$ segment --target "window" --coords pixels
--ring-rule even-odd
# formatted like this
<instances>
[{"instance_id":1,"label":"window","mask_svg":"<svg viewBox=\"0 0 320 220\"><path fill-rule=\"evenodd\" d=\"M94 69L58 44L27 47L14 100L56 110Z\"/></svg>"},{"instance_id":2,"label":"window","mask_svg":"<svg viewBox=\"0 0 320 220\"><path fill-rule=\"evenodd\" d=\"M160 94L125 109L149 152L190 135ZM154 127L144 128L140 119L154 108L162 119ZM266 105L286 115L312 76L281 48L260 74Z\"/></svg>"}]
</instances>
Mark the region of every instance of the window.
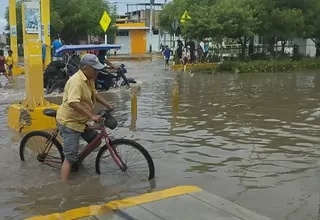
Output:
<instances>
[{"instance_id":1,"label":"window","mask_svg":"<svg viewBox=\"0 0 320 220\"><path fill-rule=\"evenodd\" d=\"M118 30L117 36L129 36L129 31L124 30L120 30L119 32Z\"/></svg>"}]
</instances>

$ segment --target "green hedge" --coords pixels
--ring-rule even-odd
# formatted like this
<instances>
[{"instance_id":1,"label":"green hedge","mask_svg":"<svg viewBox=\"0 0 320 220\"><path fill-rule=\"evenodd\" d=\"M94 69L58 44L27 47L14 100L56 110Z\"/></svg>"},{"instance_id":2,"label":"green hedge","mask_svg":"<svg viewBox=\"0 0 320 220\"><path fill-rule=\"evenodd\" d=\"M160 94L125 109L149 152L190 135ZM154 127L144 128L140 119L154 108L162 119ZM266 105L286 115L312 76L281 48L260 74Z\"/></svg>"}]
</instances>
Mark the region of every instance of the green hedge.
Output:
<instances>
[{"instance_id":1,"label":"green hedge","mask_svg":"<svg viewBox=\"0 0 320 220\"><path fill-rule=\"evenodd\" d=\"M320 59L312 58L306 58L298 61L286 60L264 60L258 61L260 60L246 62L236 61L225 61L219 68L220 71L224 71L236 73L248 73L271 72L281 72L297 70L302 69L315 69L319 68L320 70Z\"/></svg>"}]
</instances>

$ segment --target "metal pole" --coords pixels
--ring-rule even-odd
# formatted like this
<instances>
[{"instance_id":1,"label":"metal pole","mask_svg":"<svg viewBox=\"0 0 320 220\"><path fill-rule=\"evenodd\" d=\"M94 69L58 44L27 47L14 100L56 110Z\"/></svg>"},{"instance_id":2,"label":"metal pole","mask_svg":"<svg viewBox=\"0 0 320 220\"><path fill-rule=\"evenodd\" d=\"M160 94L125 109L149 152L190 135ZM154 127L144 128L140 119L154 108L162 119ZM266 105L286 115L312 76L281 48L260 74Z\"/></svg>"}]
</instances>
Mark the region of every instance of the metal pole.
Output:
<instances>
[{"instance_id":1,"label":"metal pole","mask_svg":"<svg viewBox=\"0 0 320 220\"><path fill-rule=\"evenodd\" d=\"M152 37L153 33L152 26L153 26L152 22L153 24L152 19L153 19L152 12L153 4L154 0L150 0L150 28L149 26L150 30L150 40L149 44L151 45L149 45L150 55L152 52Z\"/></svg>"},{"instance_id":2,"label":"metal pole","mask_svg":"<svg viewBox=\"0 0 320 220\"><path fill-rule=\"evenodd\" d=\"M165 44L164 42L165 46L167 43L167 37L166 39L167 35L167 32L165 30L164 35L164 40ZM165 0L165 7L167 3L167 0Z\"/></svg>"},{"instance_id":3,"label":"metal pole","mask_svg":"<svg viewBox=\"0 0 320 220\"><path fill-rule=\"evenodd\" d=\"M173 46L175 52L175 45L176 37L176 33L178 22L177 24L177 19L175 16L174 21L174 25L173 40Z\"/></svg>"}]
</instances>

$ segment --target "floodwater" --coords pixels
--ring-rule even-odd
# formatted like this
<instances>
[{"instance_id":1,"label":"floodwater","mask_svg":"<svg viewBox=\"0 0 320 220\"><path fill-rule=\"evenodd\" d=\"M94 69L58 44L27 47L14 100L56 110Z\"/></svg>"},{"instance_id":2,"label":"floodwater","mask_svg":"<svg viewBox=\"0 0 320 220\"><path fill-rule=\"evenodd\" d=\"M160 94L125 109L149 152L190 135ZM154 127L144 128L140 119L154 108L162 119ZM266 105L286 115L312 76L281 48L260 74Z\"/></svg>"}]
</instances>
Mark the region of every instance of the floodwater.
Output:
<instances>
[{"instance_id":1,"label":"floodwater","mask_svg":"<svg viewBox=\"0 0 320 220\"><path fill-rule=\"evenodd\" d=\"M28 167L20 162L18 152L20 136L8 128L6 124L7 107L12 101L23 98L23 78L16 79L15 84L8 88L0 88L0 119L1 123L0 160L0 219L20 219L30 216L64 211L68 209L94 204L179 185L195 185L273 219L300 220L319 219L320 187L319 183L320 171L320 104L320 75L316 72L257 74L234 75L230 74L210 75L187 73L176 73L165 71L161 61L140 63L127 63L129 73L141 83L141 90L138 96L138 119L135 123L131 121L130 106L130 93L125 90L116 90L104 93L105 97L116 104L115 116L119 122L119 128L111 132L114 138L124 137L135 140L147 148L154 159L156 170L156 180L151 182L123 184L120 179L115 180L107 177L97 176L94 169L94 155L85 161L84 168L71 176L70 184L62 184L59 180L59 172L49 167L38 166ZM172 84L175 79L179 84L179 113L172 113ZM60 98L54 97L49 99L59 104Z\"/></svg>"}]
</instances>

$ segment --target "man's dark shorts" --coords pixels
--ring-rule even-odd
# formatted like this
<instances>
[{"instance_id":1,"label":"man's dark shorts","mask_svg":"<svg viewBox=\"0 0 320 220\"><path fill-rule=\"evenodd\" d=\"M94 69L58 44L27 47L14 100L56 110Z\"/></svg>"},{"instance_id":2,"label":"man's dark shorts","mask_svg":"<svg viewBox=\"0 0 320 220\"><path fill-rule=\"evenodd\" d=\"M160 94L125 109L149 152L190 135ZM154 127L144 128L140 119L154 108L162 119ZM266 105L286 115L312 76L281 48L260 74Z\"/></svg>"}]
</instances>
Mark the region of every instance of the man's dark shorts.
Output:
<instances>
[{"instance_id":1,"label":"man's dark shorts","mask_svg":"<svg viewBox=\"0 0 320 220\"><path fill-rule=\"evenodd\" d=\"M74 130L61 124L57 123L57 127L63 140L63 152L66 160L67 160L72 164L76 163L78 159L78 154L80 137L81 137L88 143L92 142L92 141L98 134L98 132L93 130L86 130L82 133Z\"/></svg>"}]
</instances>

